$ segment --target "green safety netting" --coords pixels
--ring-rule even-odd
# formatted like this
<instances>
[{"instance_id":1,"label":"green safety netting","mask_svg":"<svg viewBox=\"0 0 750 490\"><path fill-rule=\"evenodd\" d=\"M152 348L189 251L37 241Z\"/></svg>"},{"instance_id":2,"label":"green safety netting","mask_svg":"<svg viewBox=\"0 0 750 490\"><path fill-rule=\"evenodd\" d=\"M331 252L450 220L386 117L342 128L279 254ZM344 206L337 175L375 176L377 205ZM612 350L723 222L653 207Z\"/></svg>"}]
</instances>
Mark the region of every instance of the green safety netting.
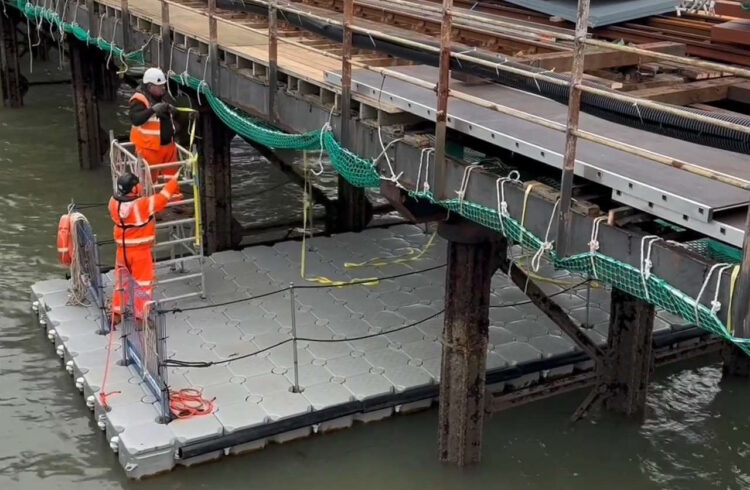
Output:
<instances>
[{"instance_id":1,"label":"green safety netting","mask_svg":"<svg viewBox=\"0 0 750 490\"><path fill-rule=\"evenodd\" d=\"M718 262L734 263L739 264L742 259L742 250L720 242L707 238L698 239L685 244L689 249L695 252Z\"/></svg>"},{"instance_id":2,"label":"green safety netting","mask_svg":"<svg viewBox=\"0 0 750 490\"><path fill-rule=\"evenodd\" d=\"M90 32L85 30L75 23L64 22L60 16L56 11L22 0L10 0L30 21L32 21L37 25L43 21L46 21L62 32L71 34L79 40L88 44L93 45L107 52L111 52L113 56L125 63L129 63L144 64L143 51L139 50L127 53L122 49L98 36L93 36Z\"/></svg>"},{"instance_id":3,"label":"green safety netting","mask_svg":"<svg viewBox=\"0 0 750 490\"><path fill-rule=\"evenodd\" d=\"M556 268L566 269L610 285L648 302L737 345L750 356L750 339L735 338L712 309L708 308L656 276L650 274L646 279L642 272L631 265L620 262L597 251L589 252L558 259L552 246L529 231L518 221L508 216L503 216L496 210L459 199L436 200L431 192L411 192L411 197L418 199L426 199L479 224L502 233L508 240L531 252L546 254ZM205 82L183 74L171 77L178 82L204 95L215 114L227 125L242 136L274 149L313 150L326 151L335 170L354 186L375 188L379 187L381 178L373 160L362 158L339 144L328 125L319 130L301 134L289 134L275 129L232 108L219 99ZM95 38L75 24L63 22L56 12L19 0L14 3L30 20L44 19L81 40L111 53L124 63L144 64L142 50L126 53L120 48L100 38ZM739 261L738 250L711 240L700 240L689 244L690 248L712 258L735 263ZM713 295L714 281L705 295Z\"/></svg>"},{"instance_id":4,"label":"green safety netting","mask_svg":"<svg viewBox=\"0 0 750 490\"><path fill-rule=\"evenodd\" d=\"M750 356L750 339L735 338L713 311L654 275L650 275L645 280L641 270L595 251L558 259L553 249L546 249L547 255L555 267L584 275L610 285L648 302L737 345ZM545 249L545 242L524 228L520 222L508 216L501 216L497 209L491 209L466 201L455 199L436 201L431 192L411 192L412 196L439 204L464 217L501 233L509 240L534 253ZM733 249L714 241L703 241L705 249L711 247L722 252L725 258ZM709 299L714 296L716 281L712 280L704 294L704 298Z\"/></svg>"}]
</instances>

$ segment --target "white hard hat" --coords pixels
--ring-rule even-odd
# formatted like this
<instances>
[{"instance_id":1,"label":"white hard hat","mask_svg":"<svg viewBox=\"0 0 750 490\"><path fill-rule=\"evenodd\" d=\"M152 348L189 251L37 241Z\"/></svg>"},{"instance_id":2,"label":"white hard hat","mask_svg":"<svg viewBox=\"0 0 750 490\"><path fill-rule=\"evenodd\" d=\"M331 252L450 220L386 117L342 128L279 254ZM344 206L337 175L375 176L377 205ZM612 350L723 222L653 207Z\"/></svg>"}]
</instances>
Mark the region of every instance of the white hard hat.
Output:
<instances>
[{"instance_id":1,"label":"white hard hat","mask_svg":"<svg viewBox=\"0 0 750 490\"><path fill-rule=\"evenodd\" d=\"M167 83L166 78L162 70L158 68L150 68L145 71L143 78L143 84L163 85Z\"/></svg>"}]
</instances>

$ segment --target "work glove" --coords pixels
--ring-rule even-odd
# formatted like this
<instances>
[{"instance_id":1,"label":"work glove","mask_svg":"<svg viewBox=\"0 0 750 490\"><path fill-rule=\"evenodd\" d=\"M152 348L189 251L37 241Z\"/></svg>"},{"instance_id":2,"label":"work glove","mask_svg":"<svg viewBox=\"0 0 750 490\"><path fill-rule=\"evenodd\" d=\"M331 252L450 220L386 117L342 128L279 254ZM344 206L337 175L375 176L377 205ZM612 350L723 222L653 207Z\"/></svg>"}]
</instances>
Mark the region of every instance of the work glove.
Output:
<instances>
[{"instance_id":1,"label":"work glove","mask_svg":"<svg viewBox=\"0 0 750 490\"><path fill-rule=\"evenodd\" d=\"M161 117L165 117L169 115L169 109L170 105L168 103L164 102L160 102L153 105L152 109L157 116Z\"/></svg>"}]
</instances>

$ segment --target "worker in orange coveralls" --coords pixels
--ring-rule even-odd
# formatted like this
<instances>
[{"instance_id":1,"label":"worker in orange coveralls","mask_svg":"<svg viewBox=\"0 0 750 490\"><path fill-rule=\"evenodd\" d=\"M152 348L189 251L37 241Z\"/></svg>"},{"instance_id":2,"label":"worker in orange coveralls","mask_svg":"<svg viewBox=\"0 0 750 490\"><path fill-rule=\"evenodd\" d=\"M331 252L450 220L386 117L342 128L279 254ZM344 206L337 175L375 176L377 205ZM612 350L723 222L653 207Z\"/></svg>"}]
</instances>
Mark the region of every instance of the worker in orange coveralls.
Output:
<instances>
[{"instance_id":1,"label":"worker in orange coveralls","mask_svg":"<svg viewBox=\"0 0 750 490\"><path fill-rule=\"evenodd\" d=\"M117 246L115 265L115 288L112 300L112 321L114 325L120 323L123 305L128 303L130 289L127 283L123 284L123 268L133 278L134 304L136 319L143 319L146 304L152 300L155 274L152 251L156 236L155 215L166 207L172 196L179 191L178 177L180 168L159 192L151 196L141 196L142 189L138 177L131 173L126 173L117 178L117 191L109 202L108 208L114 224L114 240Z\"/></svg>"},{"instance_id":2,"label":"worker in orange coveralls","mask_svg":"<svg viewBox=\"0 0 750 490\"><path fill-rule=\"evenodd\" d=\"M142 157L149 166L175 162L179 160L175 137L179 129L176 123L176 108L170 103L171 99L167 93L167 80L162 70L155 68L150 68L145 71L141 84L130 99L129 104L129 117L131 121L130 141L134 144L138 155ZM151 172L152 182L157 183L160 177L169 177L178 171L178 167L155 170Z\"/></svg>"}]
</instances>

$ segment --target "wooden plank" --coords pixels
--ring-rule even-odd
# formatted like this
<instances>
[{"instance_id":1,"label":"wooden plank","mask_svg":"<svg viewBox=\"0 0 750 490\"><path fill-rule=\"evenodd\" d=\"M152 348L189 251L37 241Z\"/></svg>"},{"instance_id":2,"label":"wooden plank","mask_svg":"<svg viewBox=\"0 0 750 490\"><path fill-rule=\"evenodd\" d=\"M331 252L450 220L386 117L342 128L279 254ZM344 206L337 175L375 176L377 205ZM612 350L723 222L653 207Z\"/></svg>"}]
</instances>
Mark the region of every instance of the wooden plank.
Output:
<instances>
[{"instance_id":1,"label":"wooden plank","mask_svg":"<svg viewBox=\"0 0 750 490\"><path fill-rule=\"evenodd\" d=\"M740 83L729 88L727 98L734 101L746 104L750 104L750 82L746 82L744 83Z\"/></svg>"},{"instance_id":2,"label":"wooden plank","mask_svg":"<svg viewBox=\"0 0 750 490\"><path fill-rule=\"evenodd\" d=\"M711 41L715 43L725 43L743 45L750 45L750 20L740 19L739 20L726 22L721 24L715 25L711 27Z\"/></svg>"},{"instance_id":3,"label":"wooden plank","mask_svg":"<svg viewBox=\"0 0 750 490\"><path fill-rule=\"evenodd\" d=\"M585 55L585 65L587 71L615 67L637 65L654 59L648 58L631 53L613 50L597 49L587 51ZM520 63L541 68L563 72L571 71L573 56L572 50L567 52L549 53L530 56L519 59ZM680 43L668 42L655 42L638 45L639 48L652 50L658 52L684 56L686 52L686 46Z\"/></svg>"},{"instance_id":4,"label":"wooden plank","mask_svg":"<svg viewBox=\"0 0 750 490\"><path fill-rule=\"evenodd\" d=\"M750 11L742 9L741 3L736 1L720 0L715 1L715 13L721 16L750 19Z\"/></svg>"},{"instance_id":5,"label":"wooden plank","mask_svg":"<svg viewBox=\"0 0 750 490\"><path fill-rule=\"evenodd\" d=\"M642 79L630 79L626 78L623 82L623 91L634 91L652 89L656 89L662 87L672 87L681 86L686 82L685 77L677 74L665 73L661 73L650 78Z\"/></svg>"},{"instance_id":6,"label":"wooden plank","mask_svg":"<svg viewBox=\"0 0 750 490\"><path fill-rule=\"evenodd\" d=\"M735 77L724 77L726 78L713 79L663 87L643 89L630 92L630 95L641 97L651 100L683 106L698 103L712 102L727 99L729 88L743 80Z\"/></svg>"}]
</instances>

